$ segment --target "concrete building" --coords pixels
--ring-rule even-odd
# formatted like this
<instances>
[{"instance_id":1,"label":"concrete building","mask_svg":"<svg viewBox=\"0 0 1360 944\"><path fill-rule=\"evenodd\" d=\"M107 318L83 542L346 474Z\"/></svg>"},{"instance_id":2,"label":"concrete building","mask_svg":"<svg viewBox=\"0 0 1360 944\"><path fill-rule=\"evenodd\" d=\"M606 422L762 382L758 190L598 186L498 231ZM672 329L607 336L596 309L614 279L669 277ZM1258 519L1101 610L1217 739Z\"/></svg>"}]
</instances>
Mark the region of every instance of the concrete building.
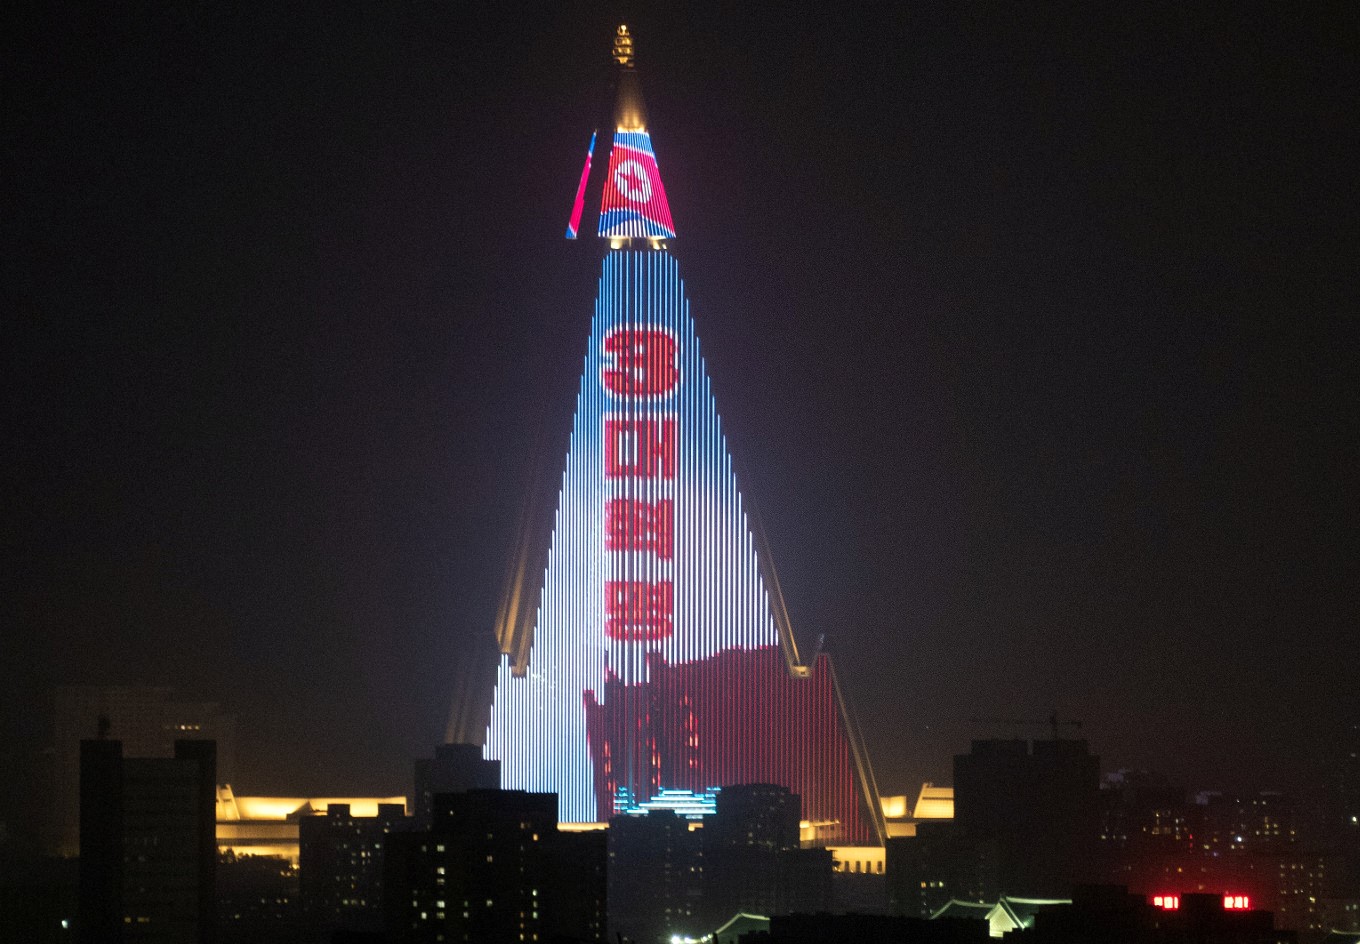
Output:
<instances>
[{"instance_id":1,"label":"concrete building","mask_svg":"<svg viewBox=\"0 0 1360 944\"><path fill-rule=\"evenodd\" d=\"M458 793L476 789L498 789L500 785L500 762L482 758L482 747L472 744L444 744L436 747L433 758L418 758L414 764L413 814L415 828L428 829L431 823L434 795L438 793Z\"/></svg>"},{"instance_id":2,"label":"concrete building","mask_svg":"<svg viewBox=\"0 0 1360 944\"><path fill-rule=\"evenodd\" d=\"M717 794L715 814L706 817L701 831L704 929L711 929L740 913L768 915L824 911L832 907L833 852L828 849L800 849L800 799L785 787L772 784L749 784L725 787Z\"/></svg>"},{"instance_id":3,"label":"concrete building","mask_svg":"<svg viewBox=\"0 0 1360 944\"><path fill-rule=\"evenodd\" d=\"M604 940L605 887L604 844L599 838L568 837L557 829L557 798L551 794L476 789L462 794L435 794L431 828L389 835L385 870L386 930L389 940L403 942L547 942L556 937L595 941Z\"/></svg>"},{"instance_id":4,"label":"concrete building","mask_svg":"<svg viewBox=\"0 0 1360 944\"><path fill-rule=\"evenodd\" d=\"M954 758L954 822L965 837L993 841L997 844L999 889L1002 893L1043 898L1065 898L1074 884L1087 881L1097 867L1097 839L1100 827L1099 758L1090 754L1086 740L973 740L970 753Z\"/></svg>"},{"instance_id":5,"label":"concrete building","mask_svg":"<svg viewBox=\"0 0 1360 944\"><path fill-rule=\"evenodd\" d=\"M184 942L188 944L212 944L216 935L215 891L216 847L214 833L215 745L212 741L176 740L172 758L124 758L122 744L114 739L81 741L80 786L80 846L78 936L81 942Z\"/></svg>"},{"instance_id":6,"label":"concrete building","mask_svg":"<svg viewBox=\"0 0 1360 944\"><path fill-rule=\"evenodd\" d=\"M345 930L379 932L383 924L383 863L389 833L405 827L405 803L379 804L374 816L361 816L353 813L349 804L331 803L324 814L304 816L299 819L299 891L303 915L314 925Z\"/></svg>"},{"instance_id":7,"label":"concrete building","mask_svg":"<svg viewBox=\"0 0 1360 944\"><path fill-rule=\"evenodd\" d=\"M924 918L934 915L951 900L977 902L996 899L1000 895L999 868L999 848L995 839L972 837L960 831L952 821L918 822L914 836L891 838L886 842L886 876L888 909L890 914Z\"/></svg>"},{"instance_id":8,"label":"concrete building","mask_svg":"<svg viewBox=\"0 0 1360 944\"><path fill-rule=\"evenodd\" d=\"M119 740L128 757L167 758L174 756L174 743L180 739L206 739L217 744L217 776L229 780L233 774L237 726L235 717L224 711L218 703L178 697L174 688L145 686L61 686L55 690L52 734L54 778L45 846L52 855L76 856L79 842L79 792L82 739L104 737Z\"/></svg>"},{"instance_id":9,"label":"concrete building","mask_svg":"<svg viewBox=\"0 0 1360 944\"><path fill-rule=\"evenodd\" d=\"M659 809L643 815L620 815L611 819L608 832L608 862L609 935L612 939L618 935L640 942L667 940L673 935L692 936L707 922L702 910L703 888L703 849L697 825L669 810Z\"/></svg>"}]
</instances>

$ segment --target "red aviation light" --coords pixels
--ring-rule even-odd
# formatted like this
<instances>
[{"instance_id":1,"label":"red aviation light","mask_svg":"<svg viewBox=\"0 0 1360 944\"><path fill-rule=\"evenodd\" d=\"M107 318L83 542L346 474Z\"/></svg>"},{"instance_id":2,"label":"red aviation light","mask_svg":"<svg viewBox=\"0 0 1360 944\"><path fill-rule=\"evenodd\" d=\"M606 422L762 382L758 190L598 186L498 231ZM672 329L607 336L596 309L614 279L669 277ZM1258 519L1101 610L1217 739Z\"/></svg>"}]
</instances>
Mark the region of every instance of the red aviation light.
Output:
<instances>
[{"instance_id":1,"label":"red aviation light","mask_svg":"<svg viewBox=\"0 0 1360 944\"><path fill-rule=\"evenodd\" d=\"M1157 895L1152 897L1152 904L1156 907L1169 911L1178 910L1180 907L1180 899L1179 895Z\"/></svg>"},{"instance_id":2,"label":"red aviation light","mask_svg":"<svg viewBox=\"0 0 1360 944\"><path fill-rule=\"evenodd\" d=\"M1224 910L1250 910L1251 906L1249 896L1243 895L1225 894L1223 898L1223 906Z\"/></svg>"}]
</instances>

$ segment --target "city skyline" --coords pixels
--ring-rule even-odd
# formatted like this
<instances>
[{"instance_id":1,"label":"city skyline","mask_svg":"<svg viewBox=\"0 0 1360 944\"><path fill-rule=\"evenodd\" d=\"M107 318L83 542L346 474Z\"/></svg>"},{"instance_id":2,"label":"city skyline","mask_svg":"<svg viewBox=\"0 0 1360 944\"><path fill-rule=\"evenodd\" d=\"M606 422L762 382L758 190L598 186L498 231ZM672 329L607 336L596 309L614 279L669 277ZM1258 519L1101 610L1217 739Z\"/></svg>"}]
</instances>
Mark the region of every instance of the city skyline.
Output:
<instances>
[{"instance_id":1,"label":"city skyline","mask_svg":"<svg viewBox=\"0 0 1360 944\"><path fill-rule=\"evenodd\" d=\"M1159 768L1195 787L1301 789L1325 754L1327 726L1351 722L1355 507L1344 487L1354 473L1354 186L1345 157L1357 141L1340 41L1357 16L1219 20L1194 12L913 11L862 21L845 12L767 23L750 10L698 17L647 5L632 17L687 280L746 499L761 520L800 643L826 637L856 707L884 793L942 780L968 739L1013 733L969 718L1076 718L1105 765ZM6 593L19 656L4 667L3 732L29 770L43 743L41 700L57 684L172 684L183 697L217 700L240 718L239 771L248 792L381 792L443 736L451 699L490 686L494 619L524 505L559 476L599 257L560 239L592 114L605 106L604 44L617 20L580 5L528 24L446 9L231 19L212 10L35 24L11 34L11 68L21 72L11 155L20 192L6 239L7 427L15 444Z\"/></svg>"}]
</instances>

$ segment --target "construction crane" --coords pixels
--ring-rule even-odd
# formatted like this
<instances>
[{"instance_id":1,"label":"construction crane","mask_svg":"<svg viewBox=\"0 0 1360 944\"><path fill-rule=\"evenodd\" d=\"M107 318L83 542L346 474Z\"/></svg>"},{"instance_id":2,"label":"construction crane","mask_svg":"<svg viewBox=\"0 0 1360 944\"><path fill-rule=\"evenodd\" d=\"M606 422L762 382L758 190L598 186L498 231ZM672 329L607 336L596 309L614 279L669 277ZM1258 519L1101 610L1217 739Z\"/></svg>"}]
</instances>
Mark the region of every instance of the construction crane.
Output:
<instances>
[{"instance_id":1,"label":"construction crane","mask_svg":"<svg viewBox=\"0 0 1360 944\"><path fill-rule=\"evenodd\" d=\"M1071 727L1077 730L1081 729L1082 724L1081 720L1060 720L1055 709L1046 720L1024 719L989 718L972 717L966 720L970 724L992 724L1020 726L1035 726L1046 725L1050 726L1054 740L1058 740L1060 736L1060 727Z\"/></svg>"}]
</instances>

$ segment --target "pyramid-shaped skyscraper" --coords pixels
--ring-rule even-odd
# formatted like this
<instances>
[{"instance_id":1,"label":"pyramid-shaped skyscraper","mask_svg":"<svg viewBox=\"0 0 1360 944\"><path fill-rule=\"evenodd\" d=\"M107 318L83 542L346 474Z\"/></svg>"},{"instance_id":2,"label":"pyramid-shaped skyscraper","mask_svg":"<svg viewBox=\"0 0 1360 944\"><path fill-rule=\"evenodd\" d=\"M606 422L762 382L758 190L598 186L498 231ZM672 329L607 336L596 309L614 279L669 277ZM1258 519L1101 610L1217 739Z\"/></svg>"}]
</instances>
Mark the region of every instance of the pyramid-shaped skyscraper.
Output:
<instances>
[{"instance_id":1,"label":"pyramid-shaped skyscraper","mask_svg":"<svg viewBox=\"0 0 1360 944\"><path fill-rule=\"evenodd\" d=\"M558 793L561 820L590 823L624 812L666 805L694 815L710 807L715 790L731 784L761 782L785 785L801 796L807 830L823 843L874 841L883 835L872 779L827 655L801 661L769 570L764 567L740 491L676 260L666 247L676 233L648 129L626 26L615 37L617 88L612 144L601 188L597 234L606 249L542 583L518 579L498 630L502 650L484 755L501 763L502 787ZM591 188L592 137L566 232L577 239Z\"/></svg>"}]
</instances>

